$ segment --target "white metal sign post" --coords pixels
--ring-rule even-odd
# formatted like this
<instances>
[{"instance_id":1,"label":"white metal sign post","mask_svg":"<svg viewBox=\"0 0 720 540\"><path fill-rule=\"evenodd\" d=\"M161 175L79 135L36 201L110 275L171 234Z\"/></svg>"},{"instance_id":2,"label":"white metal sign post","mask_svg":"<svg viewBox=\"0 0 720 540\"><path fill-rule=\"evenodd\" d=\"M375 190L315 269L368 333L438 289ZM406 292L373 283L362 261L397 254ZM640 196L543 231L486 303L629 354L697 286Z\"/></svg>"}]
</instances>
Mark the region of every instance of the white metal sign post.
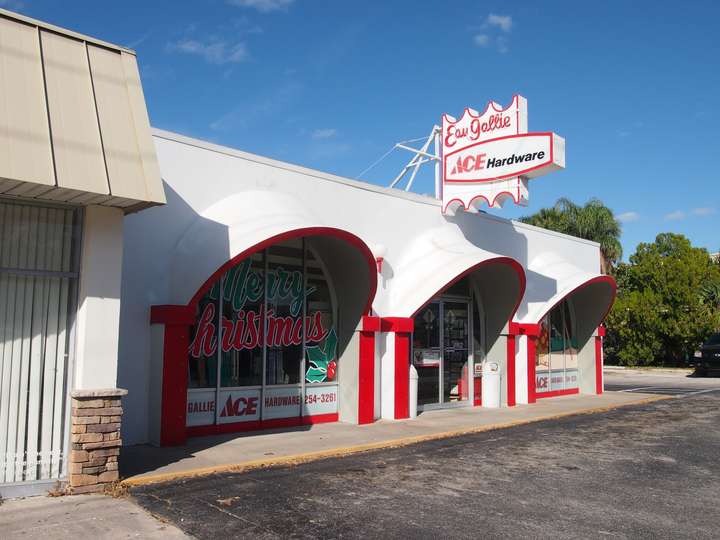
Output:
<instances>
[{"instance_id":1,"label":"white metal sign post","mask_svg":"<svg viewBox=\"0 0 720 540\"><path fill-rule=\"evenodd\" d=\"M515 94L510 105L504 109L495 102L489 102L483 113L466 108L459 120L443 114L441 133L442 160L441 164L443 213L453 216L458 209L476 213L484 201L491 207L501 207L509 198L519 205L526 205L528 201L528 179L565 167L565 142L563 138L551 132L527 133L527 99Z\"/></svg>"}]
</instances>

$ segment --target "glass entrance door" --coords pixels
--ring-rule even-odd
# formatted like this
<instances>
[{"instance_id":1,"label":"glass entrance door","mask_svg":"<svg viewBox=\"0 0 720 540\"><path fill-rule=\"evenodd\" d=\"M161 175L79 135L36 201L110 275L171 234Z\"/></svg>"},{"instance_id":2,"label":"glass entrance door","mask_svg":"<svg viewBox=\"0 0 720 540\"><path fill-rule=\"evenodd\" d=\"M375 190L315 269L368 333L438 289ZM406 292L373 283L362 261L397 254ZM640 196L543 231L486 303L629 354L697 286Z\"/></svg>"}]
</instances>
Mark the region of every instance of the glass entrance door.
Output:
<instances>
[{"instance_id":1,"label":"glass entrance door","mask_svg":"<svg viewBox=\"0 0 720 540\"><path fill-rule=\"evenodd\" d=\"M418 409L465 404L469 398L469 337L470 305L468 300L456 300L442 299L429 303L416 317L413 344L413 363L418 373Z\"/></svg>"},{"instance_id":2,"label":"glass entrance door","mask_svg":"<svg viewBox=\"0 0 720 540\"><path fill-rule=\"evenodd\" d=\"M449 301L443 303L443 351L442 374L442 403L451 403L463 401L468 399L468 369L469 313L469 302L461 302Z\"/></svg>"},{"instance_id":3,"label":"glass entrance door","mask_svg":"<svg viewBox=\"0 0 720 540\"><path fill-rule=\"evenodd\" d=\"M413 362L418 374L418 407L440 403L440 371L442 354L441 339L441 302L432 302L422 309L415 319L413 339Z\"/></svg>"}]
</instances>

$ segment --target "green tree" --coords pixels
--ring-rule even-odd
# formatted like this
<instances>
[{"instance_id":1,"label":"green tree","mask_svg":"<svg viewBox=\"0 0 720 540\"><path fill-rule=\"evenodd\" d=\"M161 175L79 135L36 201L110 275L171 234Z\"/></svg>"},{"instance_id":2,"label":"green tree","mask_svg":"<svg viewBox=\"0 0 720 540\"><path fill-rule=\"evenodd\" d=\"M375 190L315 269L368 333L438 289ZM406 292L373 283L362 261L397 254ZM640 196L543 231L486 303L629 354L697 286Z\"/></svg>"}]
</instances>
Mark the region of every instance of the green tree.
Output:
<instances>
[{"instance_id":1,"label":"green tree","mask_svg":"<svg viewBox=\"0 0 720 540\"><path fill-rule=\"evenodd\" d=\"M685 236L671 233L657 235L655 242L639 244L629 263L618 265L615 274L618 285L618 296L608 319L607 355L626 365L662 364L681 365L720 323L720 309L718 303L707 292L720 282L720 268L714 263L705 249L693 247Z\"/></svg>"},{"instance_id":2,"label":"green tree","mask_svg":"<svg viewBox=\"0 0 720 540\"><path fill-rule=\"evenodd\" d=\"M552 208L544 208L532 215L521 218L523 222L548 229L594 241L600 243L601 259L601 271L606 274L622 259L622 247L620 243L621 227L613 212L598 199L592 198L582 207L565 198L560 198Z\"/></svg>"}]
</instances>

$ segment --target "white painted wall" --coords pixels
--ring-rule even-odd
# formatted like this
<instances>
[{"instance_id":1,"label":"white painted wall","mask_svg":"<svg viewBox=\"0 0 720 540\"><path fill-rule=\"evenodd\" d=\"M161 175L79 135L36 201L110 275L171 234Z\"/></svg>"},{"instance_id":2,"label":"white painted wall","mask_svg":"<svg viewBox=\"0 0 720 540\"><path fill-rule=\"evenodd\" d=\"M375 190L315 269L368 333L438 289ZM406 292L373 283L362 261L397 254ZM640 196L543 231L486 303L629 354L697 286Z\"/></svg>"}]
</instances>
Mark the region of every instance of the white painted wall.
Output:
<instances>
[{"instance_id":1,"label":"white painted wall","mask_svg":"<svg viewBox=\"0 0 720 540\"><path fill-rule=\"evenodd\" d=\"M119 378L119 385L129 389L123 438L128 444L148 441L148 393L159 389L149 387L150 345L149 307L154 304L186 304L213 272L235 254L272 235L298 227L323 226L345 229L361 238L369 246L385 245L383 269L373 307L379 316L410 316L431 295L461 272L479 262L502 255L516 259L526 270L527 290L517 314L517 321L528 322L547 307L549 301L599 273L598 244L484 214L460 214L454 217L444 217L437 199L354 181L156 130L155 141L168 204L126 217ZM394 344L386 341L384 353L379 356L381 417L391 417L392 363ZM519 345L517 373L523 372ZM379 340L392 340L392 335L379 336Z\"/></svg>"},{"instance_id":2,"label":"white painted wall","mask_svg":"<svg viewBox=\"0 0 720 540\"><path fill-rule=\"evenodd\" d=\"M380 393L380 418L389 420L395 418L395 332L382 332L376 334L376 338L381 344L382 355L375 359L380 365L380 376L381 380Z\"/></svg>"},{"instance_id":3,"label":"white painted wall","mask_svg":"<svg viewBox=\"0 0 720 540\"><path fill-rule=\"evenodd\" d=\"M346 346L338 359L338 369L337 373L338 387L338 409L340 421L354 424L358 423L359 367L360 336L359 328L353 332L352 338L348 341Z\"/></svg>"},{"instance_id":4,"label":"white painted wall","mask_svg":"<svg viewBox=\"0 0 720 540\"><path fill-rule=\"evenodd\" d=\"M527 373L528 363L528 339L526 335L516 336L515 376L516 384L516 404L528 404L528 378ZM536 381L529 381L534 385Z\"/></svg>"},{"instance_id":5,"label":"white painted wall","mask_svg":"<svg viewBox=\"0 0 720 540\"><path fill-rule=\"evenodd\" d=\"M123 254L123 213L120 209L101 206L88 206L85 212L81 257L78 307L76 323L76 361L74 375L76 389L116 388L117 378L121 285L121 273ZM145 334L149 335L149 325Z\"/></svg>"},{"instance_id":6,"label":"white painted wall","mask_svg":"<svg viewBox=\"0 0 720 540\"><path fill-rule=\"evenodd\" d=\"M595 368L596 364L595 351L595 337L590 337L581 348L578 354L579 380L579 391L583 394L596 394L596 373Z\"/></svg>"}]
</instances>

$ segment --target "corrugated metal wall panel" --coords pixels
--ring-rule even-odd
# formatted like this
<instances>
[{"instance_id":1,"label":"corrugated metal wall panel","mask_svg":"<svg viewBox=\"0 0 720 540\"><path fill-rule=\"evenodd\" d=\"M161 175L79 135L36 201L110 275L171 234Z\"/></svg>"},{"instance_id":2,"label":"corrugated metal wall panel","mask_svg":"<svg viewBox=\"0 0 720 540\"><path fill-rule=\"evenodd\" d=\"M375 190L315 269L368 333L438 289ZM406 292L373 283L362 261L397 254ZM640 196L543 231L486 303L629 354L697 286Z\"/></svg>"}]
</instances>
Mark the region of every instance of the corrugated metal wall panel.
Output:
<instances>
[{"instance_id":1,"label":"corrugated metal wall panel","mask_svg":"<svg viewBox=\"0 0 720 540\"><path fill-rule=\"evenodd\" d=\"M96 109L85 43L41 30L41 45L43 54L52 137L58 187L74 189L95 193L108 194L109 190Z\"/></svg>"},{"instance_id":2,"label":"corrugated metal wall panel","mask_svg":"<svg viewBox=\"0 0 720 540\"><path fill-rule=\"evenodd\" d=\"M37 28L0 18L0 177L53 186L55 182L50 145L50 139L38 34Z\"/></svg>"},{"instance_id":3,"label":"corrugated metal wall panel","mask_svg":"<svg viewBox=\"0 0 720 540\"><path fill-rule=\"evenodd\" d=\"M128 211L166 202L135 56L130 50L115 46L0 9L0 193L25 198L36 198L83 204L99 203L113 206L115 201L123 201L122 207Z\"/></svg>"},{"instance_id":4,"label":"corrugated metal wall panel","mask_svg":"<svg viewBox=\"0 0 720 540\"><path fill-rule=\"evenodd\" d=\"M106 161L111 193L115 196L136 198L144 200L147 196L145 175L140 155L124 71L121 53L94 46L88 45L88 53L97 109Z\"/></svg>"}]
</instances>

